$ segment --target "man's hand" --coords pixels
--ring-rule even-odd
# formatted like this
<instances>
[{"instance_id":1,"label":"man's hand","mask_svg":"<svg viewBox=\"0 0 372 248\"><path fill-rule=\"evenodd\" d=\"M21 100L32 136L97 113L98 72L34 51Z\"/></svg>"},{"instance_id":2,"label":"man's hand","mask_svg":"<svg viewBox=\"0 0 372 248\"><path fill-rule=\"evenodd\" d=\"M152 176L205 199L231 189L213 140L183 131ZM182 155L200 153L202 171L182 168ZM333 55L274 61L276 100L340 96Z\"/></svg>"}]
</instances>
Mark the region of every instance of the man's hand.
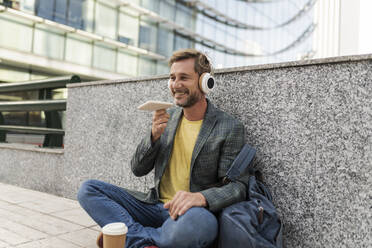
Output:
<instances>
[{"instance_id":1,"label":"man's hand","mask_svg":"<svg viewBox=\"0 0 372 248\"><path fill-rule=\"evenodd\" d=\"M164 131L166 127L170 116L166 111L165 109L160 109L162 110L158 110L153 113L152 128L152 142L154 142L159 139L161 135Z\"/></svg>"},{"instance_id":2,"label":"man's hand","mask_svg":"<svg viewBox=\"0 0 372 248\"><path fill-rule=\"evenodd\" d=\"M169 210L170 217L174 220L178 218L177 217L182 215L187 212L186 211L192 207L196 206L199 207L203 207L207 206L207 202L204 196L200 193L199 192L195 193L188 192L184 191L178 191L171 201L170 201L165 204L164 203L164 208L170 209Z\"/></svg>"}]
</instances>

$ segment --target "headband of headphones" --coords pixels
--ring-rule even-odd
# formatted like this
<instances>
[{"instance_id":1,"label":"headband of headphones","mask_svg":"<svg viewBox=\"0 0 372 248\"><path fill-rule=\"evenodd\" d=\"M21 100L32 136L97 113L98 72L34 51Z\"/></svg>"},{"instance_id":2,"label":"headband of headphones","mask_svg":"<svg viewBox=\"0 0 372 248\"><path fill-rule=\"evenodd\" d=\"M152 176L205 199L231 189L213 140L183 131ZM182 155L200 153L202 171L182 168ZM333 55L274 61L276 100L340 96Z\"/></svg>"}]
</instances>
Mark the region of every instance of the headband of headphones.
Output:
<instances>
[{"instance_id":1,"label":"headband of headphones","mask_svg":"<svg viewBox=\"0 0 372 248\"><path fill-rule=\"evenodd\" d=\"M200 89L204 94L208 94L211 90L212 91L216 84L215 81L214 77L209 73L204 73L199 77L199 81L198 84ZM170 89L171 80L169 80L168 83L168 88Z\"/></svg>"}]
</instances>

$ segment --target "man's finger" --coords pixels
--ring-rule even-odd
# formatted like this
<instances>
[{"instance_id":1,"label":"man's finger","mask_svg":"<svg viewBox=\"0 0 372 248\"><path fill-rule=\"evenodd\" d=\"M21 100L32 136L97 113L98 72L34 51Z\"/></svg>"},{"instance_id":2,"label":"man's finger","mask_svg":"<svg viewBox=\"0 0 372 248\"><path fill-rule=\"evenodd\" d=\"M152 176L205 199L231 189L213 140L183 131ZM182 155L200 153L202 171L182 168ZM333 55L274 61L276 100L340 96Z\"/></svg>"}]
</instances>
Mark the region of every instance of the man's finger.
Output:
<instances>
[{"instance_id":1,"label":"man's finger","mask_svg":"<svg viewBox=\"0 0 372 248\"><path fill-rule=\"evenodd\" d=\"M187 203L187 204L184 205L178 213L178 216L180 216L186 213L192 206L191 205Z\"/></svg>"},{"instance_id":2,"label":"man's finger","mask_svg":"<svg viewBox=\"0 0 372 248\"><path fill-rule=\"evenodd\" d=\"M171 210L172 215L178 216L178 213L181 208L186 201L187 197L187 193L183 191L179 191L179 193L178 191L173 199L172 198L173 203L172 212Z\"/></svg>"},{"instance_id":3,"label":"man's finger","mask_svg":"<svg viewBox=\"0 0 372 248\"><path fill-rule=\"evenodd\" d=\"M177 218L177 215L175 211L174 210L174 206L175 208L174 204L171 204L169 210L168 209L170 217L174 220L178 219Z\"/></svg>"},{"instance_id":4,"label":"man's finger","mask_svg":"<svg viewBox=\"0 0 372 248\"><path fill-rule=\"evenodd\" d=\"M179 198L174 204L174 206L172 210L172 212L174 215L178 215L179 212L185 203L187 202L185 198Z\"/></svg>"},{"instance_id":5,"label":"man's finger","mask_svg":"<svg viewBox=\"0 0 372 248\"><path fill-rule=\"evenodd\" d=\"M175 203L173 200L170 202L169 213L172 217L174 215Z\"/></svg>"},{"instance_id":6,"label":"man's finger","mask_svg":"<svg viewBox=\"0 0 372 248\"><path fill-rule=\"evenodd\" d=\"M169 116L169 114L164 110L159 112L158 111L154 112L153 117L153 118L157 118L161 116Z\"/></svg>"},{"instance_id":7,"label":"man's finger","mask_svg":"<svg viewBox=\"0 0 372 248\"><path fill-rule=\"evenodd\" d=\"M169 119L165 118L161 118L163 119L159 119L154 122L156 125L163 124L163 123L167 123Z\"/></svg>"},{"instance_id":8,"label":"man's finger","mask_svg":"<svg viewBox=\"0 0 372 248\"><path fill-rule=\"evenodd\" d=\"M174 215L174 210L176 205L177 199L178 199L180 195L178 191L170 202L169 200L169 213L171 216Z\"/></svg>"},{"instance_id":9,"label":"man's finger","mask_svg":"<svg viewBox=\"0 0 372 248\"><path fill-rule=\"evenodd\" d=\"M164 109L160 109L153 112L155 113L153 114L157 115L166 113L166 110Z\"/></svg>"},{"instance_id":10,"label":"man's finger","mask_svg":"<svg viewBox=\"0 0 372 248\"><path fill-rule=\"evenodd\" d=\"M176 220L177 216L176 214L171 214L170 212L170 217L174 220Z\"/></svg>"}]
</instances>

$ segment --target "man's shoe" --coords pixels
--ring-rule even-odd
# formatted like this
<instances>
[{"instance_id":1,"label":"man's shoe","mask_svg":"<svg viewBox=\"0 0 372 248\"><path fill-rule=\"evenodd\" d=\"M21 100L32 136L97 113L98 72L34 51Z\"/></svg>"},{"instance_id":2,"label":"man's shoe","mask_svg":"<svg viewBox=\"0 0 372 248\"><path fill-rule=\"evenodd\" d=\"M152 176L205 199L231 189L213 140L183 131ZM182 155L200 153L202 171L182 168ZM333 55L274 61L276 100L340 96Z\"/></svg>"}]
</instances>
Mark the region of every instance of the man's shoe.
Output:
<instances>
[{"instance_id":1,"label":"man's shoe","mask_svg":"<svg viewBox=\"0 0 372 248\"><path fill-rule=\"evenodd\" d=\"M97 238L96 243L99 248L103 248L103 234L101 231Z\"/></svg>"}]
</instances>

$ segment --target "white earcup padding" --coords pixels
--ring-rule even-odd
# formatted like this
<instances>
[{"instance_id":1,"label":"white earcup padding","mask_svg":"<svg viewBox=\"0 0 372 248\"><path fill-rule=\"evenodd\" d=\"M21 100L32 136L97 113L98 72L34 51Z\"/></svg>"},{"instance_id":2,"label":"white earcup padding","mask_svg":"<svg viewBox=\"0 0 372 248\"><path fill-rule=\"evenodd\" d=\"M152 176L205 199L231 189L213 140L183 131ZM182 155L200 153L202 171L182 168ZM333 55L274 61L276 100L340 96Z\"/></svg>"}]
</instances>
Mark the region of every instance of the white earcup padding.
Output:
<instances>
[{"instance_id":1,"label":"white earcup padding","mask_svg":"<svg viewBox=\"0 0 372 248\"><path fill-rule=\"evenodd\" d=\"M208 94L215 86L215 80L211 75L210 73L204 73L200 76L199 81L199 87L203 93Z\"/></svg>"}]
</instances>

